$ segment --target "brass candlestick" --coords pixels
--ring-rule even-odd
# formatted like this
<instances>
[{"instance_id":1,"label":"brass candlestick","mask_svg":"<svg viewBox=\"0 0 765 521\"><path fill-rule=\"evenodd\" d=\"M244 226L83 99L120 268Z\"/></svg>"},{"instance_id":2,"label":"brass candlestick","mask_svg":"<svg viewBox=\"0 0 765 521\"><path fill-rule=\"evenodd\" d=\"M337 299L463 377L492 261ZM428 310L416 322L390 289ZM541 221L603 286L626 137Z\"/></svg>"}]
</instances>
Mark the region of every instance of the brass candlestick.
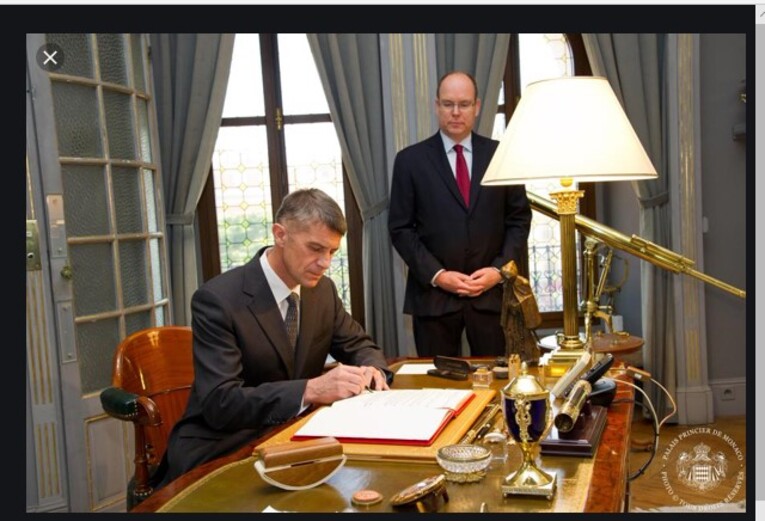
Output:
<instances>
[{"instance_id":1,"label":"brass candlestick","mask_svg":"<svg viewBox=\"0 0 765 521\"><path fill-rule=\"evenodd\" d=\"M521 373L503 389L503 409L509 431L518 444L523 454L523 460L518 470L506 476L501 487L503 496L514 495L528 495L545 496L548 500L554 496L556 485L556 474L543 471L538 467L534 455L538 451L534 449L548 434L553 424L553 418L549 391L543 387L533 375L528 374L528 365L524 362L521 366Z\"/></svg>"}]
</instances>

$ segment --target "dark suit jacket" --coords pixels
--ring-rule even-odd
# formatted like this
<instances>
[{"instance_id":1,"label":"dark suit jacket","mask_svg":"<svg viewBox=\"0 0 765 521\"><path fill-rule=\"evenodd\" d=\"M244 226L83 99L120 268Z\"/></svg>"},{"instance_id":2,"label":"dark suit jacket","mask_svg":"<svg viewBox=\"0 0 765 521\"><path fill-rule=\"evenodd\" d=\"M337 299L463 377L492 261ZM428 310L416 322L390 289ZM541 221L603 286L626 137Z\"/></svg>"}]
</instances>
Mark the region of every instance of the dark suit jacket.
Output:
<instances>
[{"instance_id":1,"label":"dark suit jacket","mask_svg":"<svg viewBox=\"0 0 765 521\"><path fill-rule=\"evenodd\" d=\"M167 453L168 472L162 480L161 486L201 463L230 452L298 414L307 379L321 375L328 355L345 364L377 366L390 374L382 351L344 309L332 280L324 276L315 288L301 287L299 335L294 355L289 343L284 322L260 264L261 251L247 264L224 273L202 285L194 294L191 301L195 377L186 411L171 433Z\"/></svg>"},{"instance_id":2,"label":"dark suit jacket","mask_svg":"<svg viewBox=\"0 0 765 521\"><path fill-rule=\"evenodd\" d=\"M394 161L389 213L389 227L392 243L409 268L405 296L404 313L422 316L437 316L456 311L468 304L480 310L500 312L502 297L501 284L475 298L466 299L432 286L431 280L439 269L454 270L469 274L482 267L493 266L499 269L512 258L517 261L525 254L531 219L531 212L524 186L481 186L481 181L499 142L472 133L473 158L469 209L465 205L448 161L440 132L430 138L401 150Z\"/></svg>"}]
</instances>

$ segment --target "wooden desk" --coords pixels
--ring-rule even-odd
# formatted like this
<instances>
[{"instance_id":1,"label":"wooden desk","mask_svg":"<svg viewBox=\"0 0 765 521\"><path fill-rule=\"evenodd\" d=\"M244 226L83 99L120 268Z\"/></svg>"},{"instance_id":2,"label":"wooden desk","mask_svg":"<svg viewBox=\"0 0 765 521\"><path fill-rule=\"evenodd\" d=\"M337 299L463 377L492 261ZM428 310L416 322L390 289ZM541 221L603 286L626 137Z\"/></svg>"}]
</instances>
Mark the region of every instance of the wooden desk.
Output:
<instances>
[{"instance_id":1,"label":"wooden desk","mask_svg":"<svg viewBox=\"0 0 765 521\"><path fill-rule=\"evenodd\" d=\"M234 453L196 468L155 493L130 512L261 512L266 506L277 510L311 512L393 512L389 498L397 491L424 478L442 472L436 463L412 463L360 461L349 461L326 483L313 489L302 491L285 491L264 483L253 468L252 449L291 424L290 423L251 443ZM471 484L446 483L449 499L441 512L477 512L481 502L486 502L490 512L555 512L560 511L599 512L619 512L623 510L627 484L629 437L633 411L632 402L623 402L610 405L606 426L595 456L591 458L542 455L541 467L558 473L558 490L551 502L542 498L518 496L503 498L500 487L502 479L519 465L521 459L518 447L511 444L510 456L503 466L493 464L484 480ZM470 388L471 381L455 381L420 375L396 375L393 388L443 387ZM362 488L374 488L384 495L383 502L370 507L357 507L350 502L350 495ZM629 385L618 385L616 400L633 398L633 390ZM509 380L495 380L492 386L497 389L504 387ZM395 371L402 362L417 362L411 359L398 361L391 366Z\"/></svg>"}]
</instances>

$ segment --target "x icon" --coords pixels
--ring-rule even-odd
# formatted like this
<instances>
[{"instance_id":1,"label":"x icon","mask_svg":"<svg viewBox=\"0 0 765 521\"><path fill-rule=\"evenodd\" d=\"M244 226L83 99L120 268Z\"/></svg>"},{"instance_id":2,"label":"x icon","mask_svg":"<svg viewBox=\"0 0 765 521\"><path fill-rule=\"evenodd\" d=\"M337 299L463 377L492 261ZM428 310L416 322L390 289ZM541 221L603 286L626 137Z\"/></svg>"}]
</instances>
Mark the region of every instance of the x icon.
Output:
<instances>
[{"instance_id":1,"label":"x icon","mask_svg":"<svg viewBox=\"0 0 765 521\"><path fill-rule=\"evenodd\" d=\"M54 72L60 69L64 64L66 56L61 46L55 43L47 43L39 48L36 55L37 64L44 70L48 72Z\"/></svg>"},{"instance_id":2,"label":"x icon","mask_svg":"<svg viewBox=\"0 0 765 521\"><path fill-rule=\"evenodd\" d=\"M44 60L43 65L47 65L51 60L53 63L53 65L57 65L58 63L54 58L58 51L53 51L50 55L47 50L43 50L43 54L45 55L46 59Z\"/></svg>"}]
</instances>

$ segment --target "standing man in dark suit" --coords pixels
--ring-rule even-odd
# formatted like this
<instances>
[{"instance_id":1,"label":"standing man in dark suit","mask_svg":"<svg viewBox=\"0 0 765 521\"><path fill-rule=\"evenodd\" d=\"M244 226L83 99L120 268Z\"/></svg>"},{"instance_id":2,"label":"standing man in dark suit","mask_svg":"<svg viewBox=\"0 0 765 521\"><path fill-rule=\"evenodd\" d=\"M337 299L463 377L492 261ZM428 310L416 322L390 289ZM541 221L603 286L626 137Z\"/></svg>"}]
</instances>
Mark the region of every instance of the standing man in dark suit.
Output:
<instances>
[{"instance_id":1,"label":"standing man in dark suit","mask_svg":"<svg viewBox=\"0 0 765 521\"><path fill-rule=\"evenodd\" d=\"M418 355L428 357L437 355L460 356L462 330L465 330L472 356L505 355L505 341L500 322L502 296L500 268L510 260L519 260L526 250L531 220L531 212L524 186L482 187L481 180L499 142L474 133L473 128L481 106L475 79L465 72L453 71L439 79L435 104L440 130L434 136L401 150L394 161L389 214L389 227L392 243L408 267L404 312L413 316L414 337Z\"/></svg>"},{"instance_id":2,"label":"standing man in dark suit","mask_svg":"<svg viewBox=\"0 0 765 521\"><path fill-rule=\"evenodd\" d=\"M167 469L160 486L203 463L235 450L273 427L293 418L311 405L322 405L359 394L367 388L386 390L392 377L382 351L345 310L333 282L325 274L346 230L346 221L337 203L319 189L290 192L277 212L273 226L274 246L263 249L245 265L226 272L205 283L194 294L191 301L195 377L186 411L171 433L166 454ZM323 373L328 354L342 364ZM298 304L290 310L292 294L298 294ZM293 322L297 330L295 345L290 337ZM297 321L291 321L296 309Z\"/></svg>"}]
</instances>

